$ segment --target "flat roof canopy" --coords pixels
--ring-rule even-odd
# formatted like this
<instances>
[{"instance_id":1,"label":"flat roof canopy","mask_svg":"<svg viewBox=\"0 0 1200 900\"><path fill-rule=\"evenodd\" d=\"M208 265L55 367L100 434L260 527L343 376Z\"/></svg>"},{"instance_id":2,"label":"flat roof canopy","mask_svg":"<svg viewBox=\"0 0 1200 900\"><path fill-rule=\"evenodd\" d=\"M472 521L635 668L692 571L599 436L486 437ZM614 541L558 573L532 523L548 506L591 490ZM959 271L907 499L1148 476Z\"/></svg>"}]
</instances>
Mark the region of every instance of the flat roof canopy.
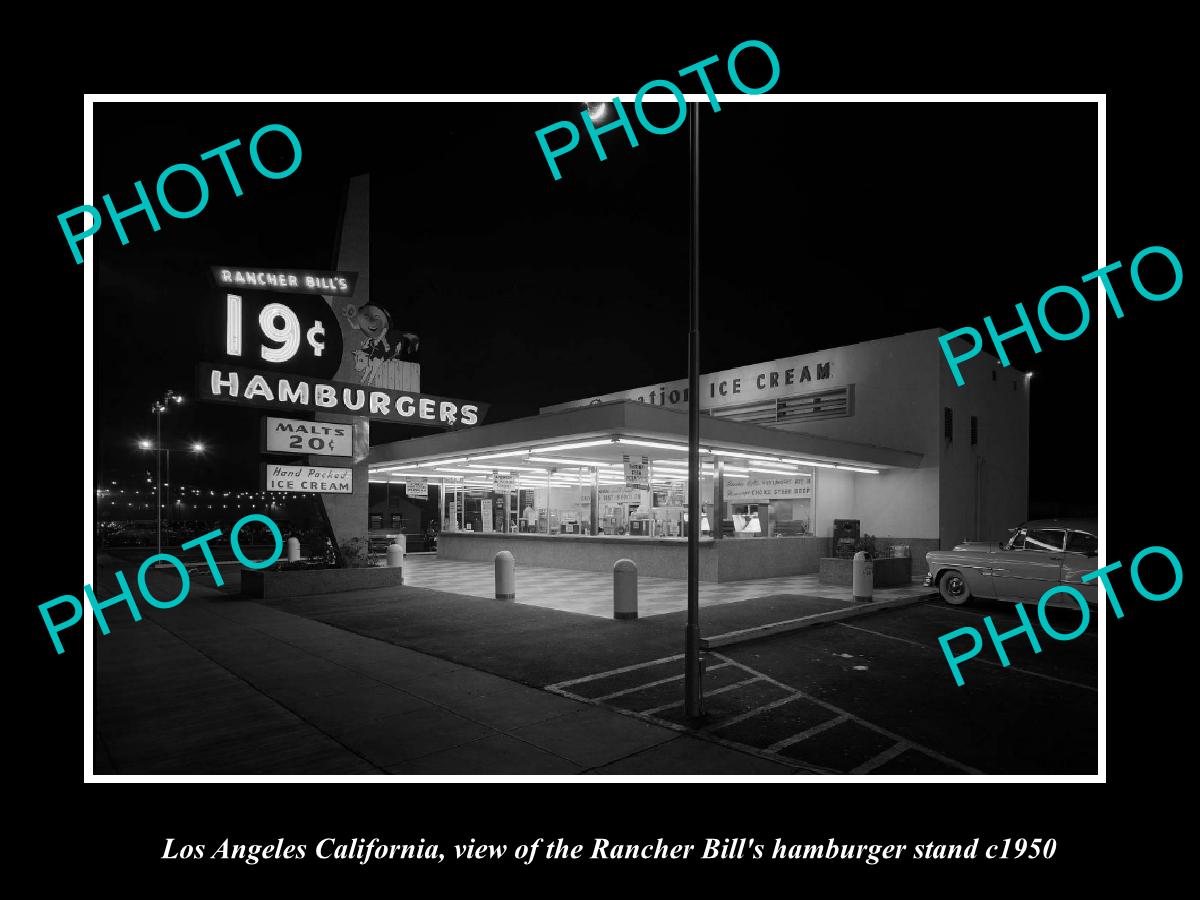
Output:
<instances>
[{"instance_id":1,"label":"flat roof canopy","mask_svg":"<svg viewBox=\"0 0 1200 900\"><path fill-rule=\"evenodd\" d=\"M602 482L623 483L622 455L651 458L656 480L676 480L681 472L686 478L688 426L687 413L632 401L616 401L379 445L370 449L369 466L372 480L380 481L412 475L485 479L494 471L515 474L543 484L548 475L556 482L570 483L596 467ZM700 417L701 464L724 458L728 477L801 474L813 467L847 470L864 474L879 474L882 470L917 468L923 456L919 453L781 430L704 415Z\"/></svg>"}]
</instances>

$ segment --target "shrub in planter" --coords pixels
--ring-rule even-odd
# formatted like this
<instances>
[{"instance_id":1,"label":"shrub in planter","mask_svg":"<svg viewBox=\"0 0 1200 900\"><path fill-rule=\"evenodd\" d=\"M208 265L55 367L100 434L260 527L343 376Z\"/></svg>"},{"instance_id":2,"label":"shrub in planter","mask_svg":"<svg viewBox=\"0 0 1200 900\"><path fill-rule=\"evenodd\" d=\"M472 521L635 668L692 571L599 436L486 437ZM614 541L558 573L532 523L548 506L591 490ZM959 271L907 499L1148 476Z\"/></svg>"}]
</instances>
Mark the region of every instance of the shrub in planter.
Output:
<instances>
[{"instance_id":1,"label":"shrub in planter","mask_svg":"<svg viewBox=\"0 0 1200 900\"><path fill-rule=\"evenodd\" d=\"M358 538L354 538L349 541L342 543L339 547L341 554L343 568L364 568L377 566L382 558L380 554L370 552L368 543Z\"/></svg>"},{"instance_id":2,"label":"shrub in planter","mask_svg":"<svg viewBox=\"0 0 1200 900\"><path fill-rule=\"evenodd\" d=\"M866 553L868 559L874 559L878 558L878 554L876 546L875 536L868 534L864 534L857 539L854 548L855 553L861 551Z\"/></svg>"}]
</instances>

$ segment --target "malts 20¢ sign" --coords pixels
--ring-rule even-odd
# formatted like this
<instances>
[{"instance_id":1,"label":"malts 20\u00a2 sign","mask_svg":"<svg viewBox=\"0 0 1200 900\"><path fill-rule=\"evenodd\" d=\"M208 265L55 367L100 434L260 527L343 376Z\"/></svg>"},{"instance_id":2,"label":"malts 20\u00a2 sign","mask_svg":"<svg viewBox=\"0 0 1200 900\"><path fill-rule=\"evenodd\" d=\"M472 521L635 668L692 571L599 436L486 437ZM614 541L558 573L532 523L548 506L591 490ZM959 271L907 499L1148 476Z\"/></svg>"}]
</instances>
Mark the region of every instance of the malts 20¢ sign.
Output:
<instances>
[{"instance_id":1,"label":"malts 20\u00a2 sign","mask_svg":"<svg viewBox=\"0 0 1200 900\"><path fill-rule=\"evenodd\" d=\"M351 423L325 423L267 416L265 420L266 435L265 440L265 451L273 453L308 454L326 456L352 456L354 429Z\"/></svg>"}]
</instances>

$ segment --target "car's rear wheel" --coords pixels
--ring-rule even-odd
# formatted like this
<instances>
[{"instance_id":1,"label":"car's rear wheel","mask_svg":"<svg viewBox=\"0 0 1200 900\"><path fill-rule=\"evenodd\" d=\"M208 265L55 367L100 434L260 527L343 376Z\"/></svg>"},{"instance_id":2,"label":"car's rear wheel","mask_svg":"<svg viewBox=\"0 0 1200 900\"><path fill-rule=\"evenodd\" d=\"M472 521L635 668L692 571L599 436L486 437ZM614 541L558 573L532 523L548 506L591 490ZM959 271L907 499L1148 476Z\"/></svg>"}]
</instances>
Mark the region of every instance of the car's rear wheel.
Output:
<instances>
[{"instance_id":1,"label":"car's rear wheel","mask_svg":"<svg viewBox=\"0 0 1200 900\"><path fill-rule=\"evenodd\" d=\"M946 570L940 577L938 583L939 591L944 600L951 605L962 605L971 599L971 593L963 574L957 570Z\"/></svg>"}]
</instances>

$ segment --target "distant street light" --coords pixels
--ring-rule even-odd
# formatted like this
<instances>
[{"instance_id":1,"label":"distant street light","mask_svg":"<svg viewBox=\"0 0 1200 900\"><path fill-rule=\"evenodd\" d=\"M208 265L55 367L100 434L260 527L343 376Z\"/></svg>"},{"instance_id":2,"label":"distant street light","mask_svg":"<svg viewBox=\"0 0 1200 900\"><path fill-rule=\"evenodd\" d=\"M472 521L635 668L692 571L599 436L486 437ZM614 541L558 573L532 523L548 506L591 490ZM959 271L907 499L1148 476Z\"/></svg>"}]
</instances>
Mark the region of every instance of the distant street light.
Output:
<instances>
[{"instance_id":1,"label":"distant street light","mask_svg":"<svg viewBox=\"0 0 1200 900\"><path fill-rule=\"evenodd\" d=\"M586 102L586 106L589 116L593 122L598 122L604 119L607 114L609 104L604 102Z\"/></svg>"},{"instance_id":2,"label":"distant street light","mask_svg":"<svg viewBox=\"0 0 1200 900\"><path fill-rule=\"evenodd\" d=\"M167 481L169 485L170 450L182 448L164 448L162 444L162 415L169 411L171 404L179 405L184 402L184 397L169 389L163 393L162 400L156 400L151 409L156 418L156 440L153 445L149 440L138 440L138 447L145 450L152 449L156 450L157 494L156 511L157 533L157 554L162 554L162 513L163 509L162 494L163 483L162 456L165 451L167 459ZM190 446L191 452L203 452L203 444L195 443Z\"/></svg>"}]
</instances>

